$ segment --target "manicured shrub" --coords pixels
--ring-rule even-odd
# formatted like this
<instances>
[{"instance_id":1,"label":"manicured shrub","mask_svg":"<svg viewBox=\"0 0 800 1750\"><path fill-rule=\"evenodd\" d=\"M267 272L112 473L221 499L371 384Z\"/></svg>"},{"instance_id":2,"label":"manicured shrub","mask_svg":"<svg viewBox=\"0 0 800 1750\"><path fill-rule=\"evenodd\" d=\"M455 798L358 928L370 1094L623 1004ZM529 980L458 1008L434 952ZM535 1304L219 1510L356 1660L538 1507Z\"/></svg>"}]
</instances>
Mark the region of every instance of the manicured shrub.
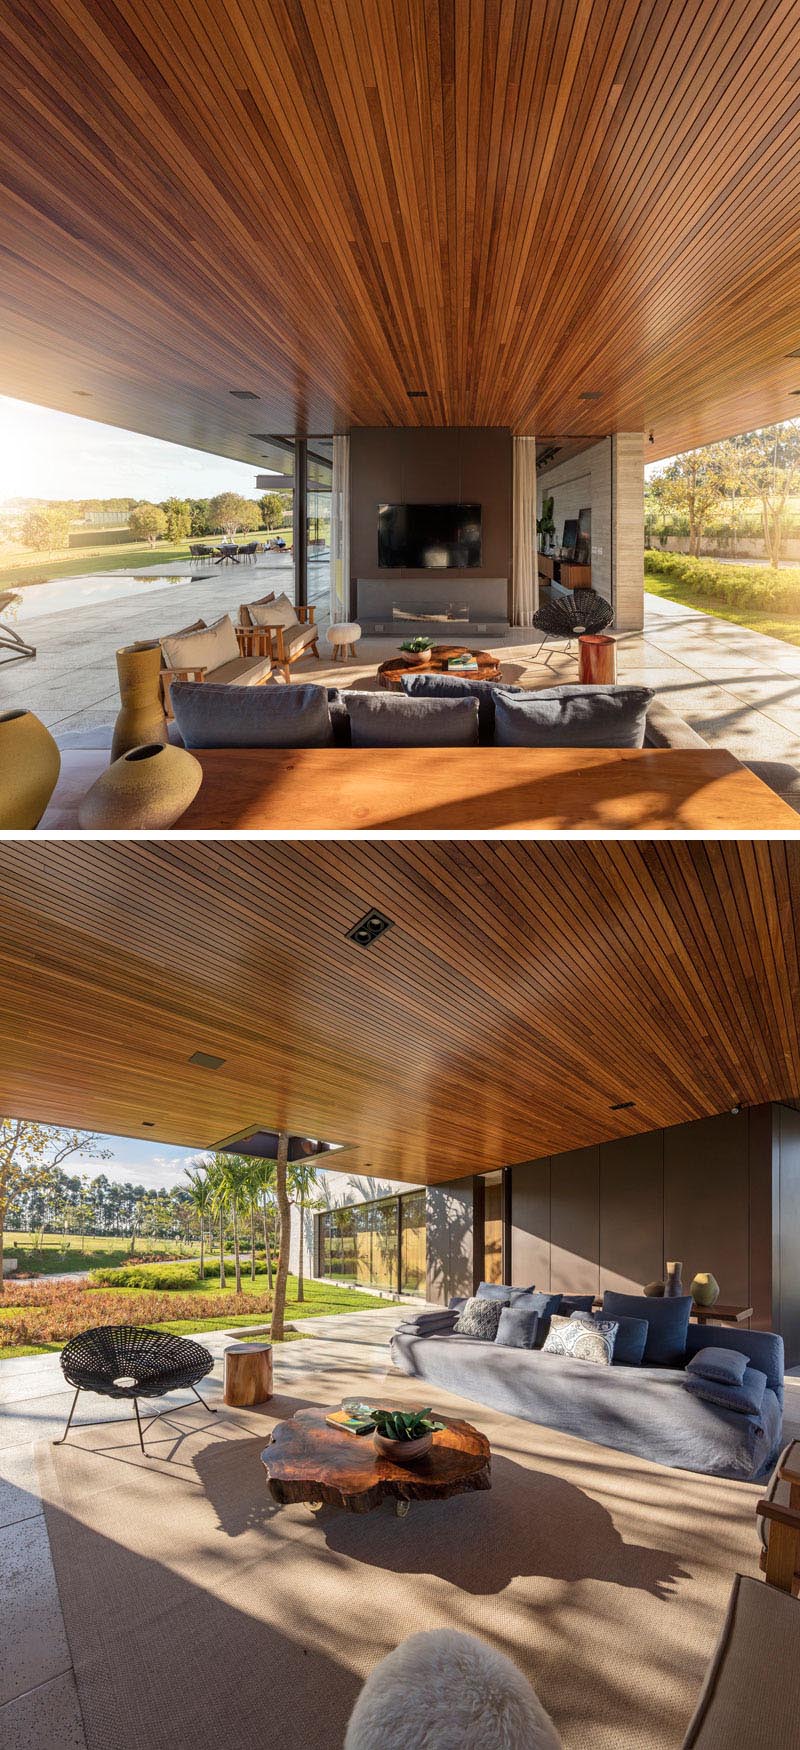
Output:
<instances>
[{"instance_id":1,"label":"manicured shrub","mask_svg":"<svg viewBox=\"0 0 800 1750\"><path fill-rule=\"evenodd\" d=\"M127 1266L118 1268L106 1268L93 1270L90 1274L91 1285L117 1288L174 1291L187 1291L199 1285L198 1267L193 1268L190 1264L183 1263L178 1265Z\"/></svg>"},{"instance_id":2,"label":"manicured shrub","mask_svg":"<svg viewBox=\"0 0 800 1750\"><path fill-rule=\"evenodd\" d=\"M63 1342L85 1330L106 1324L130 1324L138 1327L155 1325L173 1320L230 1319L245 1310L247 1314L266 1315L273 1309L270 1293L250 1294L240 1300L231 1294L204 1294L201 1301L195 1294L183 1294L172 1291L149 1292L89 1287L84 1283L42 1281L13 1287L13 1304L6 1309L0 1300L0 1342L4 1347ZM11 1299L8 1286L3 1300Z\"/></svg>"},{"instance_id":3,"label":"manicured shrub","mask_svg":"<svg viewBox=\"0 0 800 1750\"><path fill-rule=\"evenodd\" d=\"M767 566L743 566L702 558L647 549L645 553L645 569L657 575L668 577L685 586L700 599L709 598L724 602L734 608L800 612L800 566L777 570Z\"/></svg>"}]
</instances>

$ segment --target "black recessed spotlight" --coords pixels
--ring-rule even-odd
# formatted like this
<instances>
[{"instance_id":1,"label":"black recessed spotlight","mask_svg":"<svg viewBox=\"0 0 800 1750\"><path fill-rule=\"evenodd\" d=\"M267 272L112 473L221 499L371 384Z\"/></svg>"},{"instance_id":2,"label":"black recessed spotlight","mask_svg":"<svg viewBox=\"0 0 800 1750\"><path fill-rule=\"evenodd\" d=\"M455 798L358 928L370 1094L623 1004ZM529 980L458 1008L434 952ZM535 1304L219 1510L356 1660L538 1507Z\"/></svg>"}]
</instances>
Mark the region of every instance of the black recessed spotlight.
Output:
<instances>
[{"instance_id":1,"label":"black recessed spotlight","mask_svg":"<svg viewBox=\"0 0 800 1750\"><path fill-rule=\"evenodd\" d=\"M188 1062L193 1065L207 1069L211 1069L215 1070L222 1066L226 1060L222 1057L217 1056L199 1051L197 1051L189 1057Z\"/></svg>"},{"instance_id":2,"label":"black recessed spotlight","mask_svg":"<svg viewBox=\"0 0 800 1750\"><path fill-rule=\"evenodd\" d=\"M648 443L653 445L655 441L653 433L651 429L648 436Z\"/></svg>"},{"instance_id":3,"label":"black recessed spotlight","mask_svg":"<svg viewBox=\"0 0 800 1750\"><path fill-rule=\"evenodd\" d=\"M610 1110L615 1111L623 1110L632 1108L636 1102L632 1100L622 1102L618 1102L611 1105Z\"/></svg>"},{"instance_id":4,"label":"black recessed spotlight","mask_svg":"<svg viewBox=\"0 0 800 1750\"><path fill-rule=\"evenodd\" d=\"M149 1128L155 1128L154 1121L142 1120L142 1127Z\"/></svg>"},{"instance_id":5,"label":"black recessed spotlight","mask_svg":"<svg viewBox=\"0 0 800 1750\"><path fill-rule=\"evenodd\" d=\"M595 401L601 399L601 392L595 391L583 391L585 392L580 392L579 397L582 401Z\"/></svg>"},{"instance_id":6,"label":"black recessed spotlight","mask_svg":"<svg viewBox=\"0 0 800 1750\"><path fill-rule=\"evenodd\" d=\"M243 401L256 401L260 400L260 396L254 392L245 390L233 389L229 391L231 396Z\"/></svg>"},{"instance_id":7,"label":"black recessed spotlight","mask_svg":"<svg viewBox=\"0 0 800 1750\"><path fill-rule=\"evenodd\" d=\"M72 392L77 396L83 398L92 398L92 392L86 391L81 389L77 389Z\"/></svg>"},{"instance_id":8,"label":"black recessed spotlight","mask_svg":"<svg viewBox=\"0 0 800 1750\"><path fill-rule=\"evenodd\" d=\"M413 399L418 398L427 398L428 392L424 390L414 389L406 389L407 397Z\"/></svg>"},{"instance_id":9,"label":"black recessed spotlight","mask_svg":"<svg viewBox=\"0 0 800 1750\"><path fill-rule=\"evenodd\" d=\"M388 929L392 926L392 921L376 910L369 910L363 918L346 933L347 938L361 946L365 947L369 946Z\"/></svg>"}]
</instances>

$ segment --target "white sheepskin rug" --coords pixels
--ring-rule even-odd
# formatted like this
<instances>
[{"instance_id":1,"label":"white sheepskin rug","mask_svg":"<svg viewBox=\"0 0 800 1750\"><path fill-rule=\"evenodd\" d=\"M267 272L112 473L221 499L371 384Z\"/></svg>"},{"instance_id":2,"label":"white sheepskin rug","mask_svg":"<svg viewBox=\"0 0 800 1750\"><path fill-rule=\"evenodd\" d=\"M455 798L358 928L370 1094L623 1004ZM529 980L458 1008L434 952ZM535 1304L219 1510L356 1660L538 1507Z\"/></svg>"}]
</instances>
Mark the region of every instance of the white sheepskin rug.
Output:
<instances>
[{"instance_id":1,"label":"white sheepskin rug","mask_svg":"<svg viewBox=\"0 0 800 1750\"><path fill-rule=\"evenodd\" d=\"M385 1657L370 1674L351 1715L344 1750L562 1750L562 1741L526 1678L509 1659L469 1634L450 1630L416 1633Z\"/></svg>"}]
</instances>

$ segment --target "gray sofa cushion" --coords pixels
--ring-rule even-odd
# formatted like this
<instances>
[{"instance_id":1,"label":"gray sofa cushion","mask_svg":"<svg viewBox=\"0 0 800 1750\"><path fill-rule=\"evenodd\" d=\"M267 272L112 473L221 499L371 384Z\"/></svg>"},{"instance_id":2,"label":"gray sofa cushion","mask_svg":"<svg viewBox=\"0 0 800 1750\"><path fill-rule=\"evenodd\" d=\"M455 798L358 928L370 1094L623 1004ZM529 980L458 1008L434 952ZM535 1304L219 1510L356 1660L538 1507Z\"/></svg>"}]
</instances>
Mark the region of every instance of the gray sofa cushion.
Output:
<instances>
[{"instance_id":1,"label":"gray sofa cushion","mask_svg":"<svg viewBox=\"0 0 800 1750\"><path fill-rule=\"evenodd\" d=\"M745 1415L755 1415L760 1411L767 1385L766 1375L758 1369L747 1367L740 1384L726 1384L686 1372L685 1377L686 1390L702 1400Z\"/></svg>"},{"instance_id":2,"label":"gray sofa cushion","mask_svg":"<svg viewBox=\"0 0 800 1750\"><path fill-rule=\"evenodd\" d=\"M642 1319L620 1316L615 1319L617 1329L612 1360L614 1365L639 1366L643 1361L649 1329L647 1322ZM596 1322L603 1322L603 1314L594 1313L589 1315ZM571 1315L573 1319L587 1316L579 1312Z\"/></svg>"},{"instance_id":3,"label":"gray sofa cushion","mask_svg":"<svg viewBox=\"0 0 800 1750\"><path fill-rule=\"evenodd\" d=\"M742 1351L747 1355L749 1364L764 1372L767 1377L768 1386L782 1406L784 1399L785 1351L783 1338L777 1333L747 1330L739 1326L731 1328L689 1324L686 1343L686 1361L706 1348L715 1347Z\"/></svg>"},{"instance_id":4,"label":"gray sofa cushion","mask_svg":"<svg viewBox=\"0 0 800 1750\"><path fill-rule=\"evenodd\" d=\"M585 685L543 689L520 696L495 687L495 746L641 748L644 743L646 710L654 695L650 689L638 686L608 685Z\"/></svg>"},{"instance_id":5,"label":"gray sofa cushion","mask_svg":"<svg viewBox=\"0 0 800 1750\"><path fill-rule=\"evenodd\" d=\"M491 743L494 735L495 723L494 689L497 683L451 674L433 674L423 673L403 676L401 685L408 696L419 698L473 697L478 701L479 719L479 736L482 743ZM509 684L503 691L513 695L521 693L522 689Z\"/></svg>"},{"instance_id":6,"label":"gray sofa cushion","mask_svg":"<svg viewBox=\"0 0 800 1750\"><path fill-rule=\"evenodd\" d=\"M606 1291L603 1298L602 1316L614 1318L621 1316L646 1319L649 1329L643 1359L647 1365L680 1366L684 1363L690 1314L693 1302L691 1296L657 1298Z\"/></svg>"},{"instance_id":7,"label":"gray sofa cushion","mask_svg":"<svg viewBox=\"0 0 800 1750\"><path fill-rule=\"evenodd\" d=\"M334 745L350 745L351 741L350 721L344 695L337 687L329 687L325 689L328 701Z\"/></svg>"},{"instance_id":8,"label":"gray sofa cushion","mask_svg":"<svg viewBox=\"0 0 800 1750\"><path fill-rule=\"evenodd\" d=\"M664 1465L726 1477L754 1480L769 1473L781 1445L781 1411L776 1394L768 1386L758 1415L748 1416L704 1401L686 1391L684 1369L605 1367L551 1355L540 1349L524 1351L453 1335L416 1336L398 1330L391 1341L392 1362L404 1373L467 1399ZM760 1333L745 1333L748 1340Z\"/></svg>"},{"instance_id":9,"label":"gray sofa cushion","mask_svg":"<svg viewBox=\"0 0 800 1750\"><path fill-rule=\"evenodd\" d=\"M672 708L662 696L656 696L652 700L646 712L645 746L698 750L707 749L709 744L680 716Z\"/></svg>"},{"instance_id":10,"label":"gray sofa cushion","mask_svg":"<svg viewBox=\"0 0 800 1750\"><path fill-rule=\"evenodd\" d=\"M594 1296L590 1294L585 1295L577 1294L567 1294L561 1296L558 1312L564 1316L570 1316L575 1312L586 1312L591 1313L593 1309Z\"/></svg>"},{"instance_id":11,"label":"gray sofa cushion","mask_svg":"<svg viewBox=\"0 0 800 1750\"><path fill-rule=\"evenodd\" d=\"M510 1347L528 1349L534 1347L537 1335L539 1319L534 1309L517 1303L502 1308L495 1342Z\"/></svg>"},{"instance_id":12,"label":"gray sofa cushion","mask_svg":"<svg viewBox=\"0 0 800 1750\"><path fill-rule=\"evenodd\" d=\"M174 716L186 749L237 747L303 748L329 746L333 739L329 706L325 689L312 685L246 687L187 682L174 682L171 691Z\"/></svg>"},{"instance_id":13,"label":"gray sofa cushion","mask_svg":"<svg viewBox=\"0 0 800 1750\"><path fill-rule=\"evenodd\" d=\"M480 1296L486 1298L494 1298L513 1303L516 1298L522 1295L534 1293L534 1284L527 1288L510 1285L481 1282L476 1292Z\"/></svg>"},{"instance_id":14,"label":"gray sofa cushion","mask_svg":"<svg viewBox=\"0 0 800 1750\"><path fill-rule=\"evenodd\" d=\"M561 1294L529 1291L516 1296L513 1304L527 1307L537 1312L539 1319L539 1326L536 1338L536 1345L539 1349L545 1342L550 1326L550 1321L553 1315L558 1313L561 1300Z\"/></svg>"},{"instance_id":15,"label":"gray sofa cushion","mask_svg":"<svg viewBox=\"0 0 800 1750\"><path fill-rule=\"evenodd\" d=\"M475 1296L468 1299L463 1309L459 1312L454 1329L456 1334L462 1335L478 1341L493 1343L496 1337L501 1313L505 1304L497 1299L486 1299Z\"/></svg>"},{"instance_id":16,"label":"gray sofa cushion","mask_svg":"<svg viewBox=\"0 0 800 1750\"><path fill-rule=\"evenodd\" d=\"M478 703L473 698L410 698L404 694L349 691L346 696L353 746L364 748L459 746L478 745Z\"/></svg>"},{"instance_id":17,"label":"gray sofa cushion","mask_svg":"<svg viewBox=\"0 0 800 1750\"><path fill-rule=\"evenodd\" d=\"M730 1385L741 1385L748 1363L747 1355L738 1350L727 1350L710 1345L688 1360L687 1373Z\"/></svg>"}]
</instances>

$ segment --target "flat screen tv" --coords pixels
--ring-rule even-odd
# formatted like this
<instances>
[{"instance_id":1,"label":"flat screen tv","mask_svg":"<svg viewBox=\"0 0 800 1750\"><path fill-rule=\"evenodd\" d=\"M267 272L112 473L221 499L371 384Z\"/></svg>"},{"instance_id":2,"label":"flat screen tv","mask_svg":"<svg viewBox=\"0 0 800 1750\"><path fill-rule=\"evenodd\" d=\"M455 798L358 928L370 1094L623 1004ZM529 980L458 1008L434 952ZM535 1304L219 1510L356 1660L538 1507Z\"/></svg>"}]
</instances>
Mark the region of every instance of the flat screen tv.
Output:
<instances>
[{"instance_id":1,"label":"flat screen tv","mask_svg":"<svg viewBox=\"0 0 800 1750\"><path fill-rule=\"evenodd\" d=\"M481 506L477 504L380 504L378 521L378 567L417 569L463 569L481 566Z\"/></svg>"}]
</instances>

